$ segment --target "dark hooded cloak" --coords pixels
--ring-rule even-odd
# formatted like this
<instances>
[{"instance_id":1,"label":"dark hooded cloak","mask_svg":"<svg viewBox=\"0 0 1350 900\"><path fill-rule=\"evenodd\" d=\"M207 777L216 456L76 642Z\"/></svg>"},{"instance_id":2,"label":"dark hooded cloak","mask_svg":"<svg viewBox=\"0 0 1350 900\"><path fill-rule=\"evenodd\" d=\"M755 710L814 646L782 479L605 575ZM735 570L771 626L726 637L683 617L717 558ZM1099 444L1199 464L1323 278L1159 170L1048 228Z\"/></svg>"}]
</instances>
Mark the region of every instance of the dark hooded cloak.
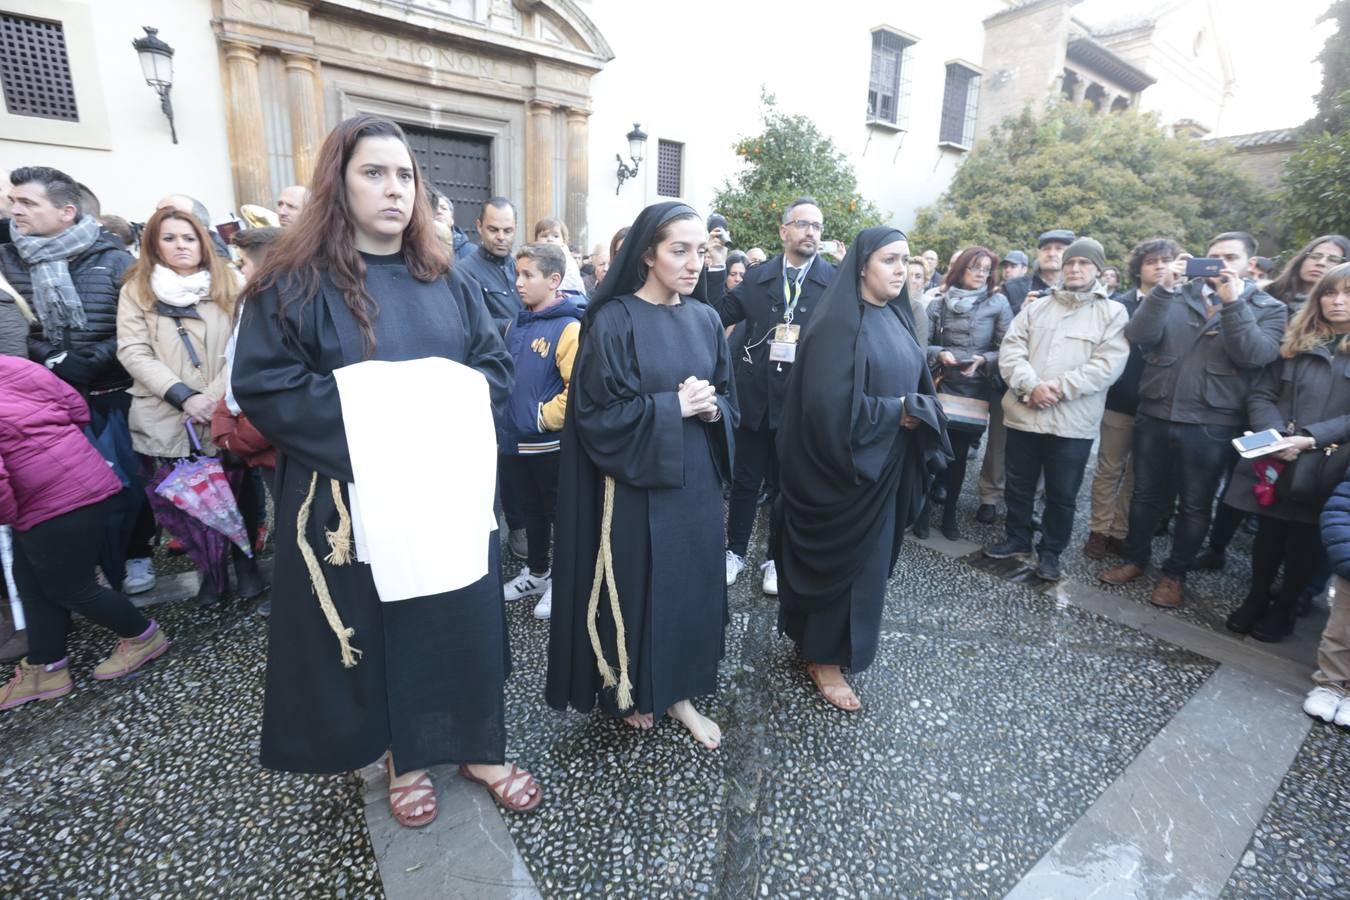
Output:
<instances>
[{"instance_id":1,"label":"dark hooded cloak","mask_svg":"<svg viewBox=\"0 0 1350 900\"><path fill-rule=\"evenodd\" d=\"M726 617L722 484L729 480L736 407L731 394L730 361L719 317L704 301L704 280L677 306L657 306L634 296L645 278L641 257L662 224L694 210L677 202L650 206L637 217L607 275L592 295L582 325L562 437L546 700L552 707L590 711L598 701L611 714L639 711L661 713L674 702L714 691ZM606 475L615 479L610 546L633 703L619 703L615 689L604 685L591 639L588 609L600 546ZM717 386L722 417L712 424L680 416L676 387L691 374ZM611 591L601 590L595 631L606 663L617 674L621 668L617 622L611 610Z\"/></svg>"},{"instance_id":2,"label":"dark hooded cloak","mask_svg":"<svg viewBox=\"0 0 1350 900\"><path fill-rule=\"evenodd\" d=\"M773 513L778 517L779 546L770 550L777 564L783 625L843 605L845 614L862 572L880 574L881 584L868 588L884 592L884 581L893 570L906 527L916 519L932 479L931 469L951 457L945 418L933 397L935 391L917 340L906 289L883 308L866 303L860 292L863 269L871 253L905 236L897 230L883 225L860 232L804 333L790 378L777 443L780 472L780 497ZM876 386L891 381L908 381L894 392L877 393ZM915 431L901 427L902 414L918 418L922 424ZM879 338L889 337L888 355L877 357ZM878 546L878 534L889 531L891 537L884 547ZM849 661L815 658L814 662L849 665Z\"/></svg>"}]
</instances>

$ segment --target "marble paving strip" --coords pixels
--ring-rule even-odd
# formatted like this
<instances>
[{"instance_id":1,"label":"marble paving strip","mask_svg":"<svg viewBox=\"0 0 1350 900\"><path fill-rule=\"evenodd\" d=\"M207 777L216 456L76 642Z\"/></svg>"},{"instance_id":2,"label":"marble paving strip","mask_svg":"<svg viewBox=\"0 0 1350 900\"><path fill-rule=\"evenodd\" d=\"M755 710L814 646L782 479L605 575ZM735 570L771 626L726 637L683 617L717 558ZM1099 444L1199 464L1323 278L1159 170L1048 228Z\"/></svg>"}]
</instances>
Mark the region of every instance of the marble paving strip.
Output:
<instances>
[{"instance_id":1,"label":"marble paving strip","mask_svg":"<svg viewBox=\"0 0 1350 900\"><path fill-rule=\"evenodd\" d=\"M1270 684L1258 675L1224 664L1009 894L1010 899L1142 896L1164 898L1218 897L1308 731L1310 721L1300 710L1300 694Z\"/></svg>"}]
</instances>

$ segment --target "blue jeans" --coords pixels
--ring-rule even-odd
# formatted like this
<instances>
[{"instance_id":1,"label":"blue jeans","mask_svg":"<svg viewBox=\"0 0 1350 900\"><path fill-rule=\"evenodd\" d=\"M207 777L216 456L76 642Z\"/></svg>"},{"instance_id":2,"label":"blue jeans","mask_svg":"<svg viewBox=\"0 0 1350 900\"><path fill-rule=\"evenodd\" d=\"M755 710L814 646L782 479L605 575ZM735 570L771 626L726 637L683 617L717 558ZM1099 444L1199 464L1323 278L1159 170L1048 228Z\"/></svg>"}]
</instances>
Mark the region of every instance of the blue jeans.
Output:
<instances>
[{"instance_id":1,"label":"blue jeans","mask_svg":"<svg viewBox=\"0 0 1350 900\"><path fill-rule=\"evenodd\" d=\"M1149 563L1152 540L1161 521L1171 511L1174 501L1179 499L1171 553L1161 566L1164 574L1183 580L1202 547L1208 532L1214 500L1232 453L1231 440L1240 432L1236 426L1175 423L1140 414L1136 419L1134 434L1135 485L1131 503L1125 554L1127 561L1143 567Z\"/></svg>"},{"instance_id":2,"label":"blue jeans","mask_svg":"<svg viewBox=\"0 0 1350 900\"><path fill-rule=\"evenodd\" d=\"M1070 438L1022 431L1009 427L1006 434L1005 456L1006 537L1026 548L1031 547L1033 503L1038 480L1043 473L1045 486L1045 506L1038 552L1060 554L1067 546L1071 535L1077 498L1084 476L1093 441L1089 438Z\"/></svg>"}]
</instances>

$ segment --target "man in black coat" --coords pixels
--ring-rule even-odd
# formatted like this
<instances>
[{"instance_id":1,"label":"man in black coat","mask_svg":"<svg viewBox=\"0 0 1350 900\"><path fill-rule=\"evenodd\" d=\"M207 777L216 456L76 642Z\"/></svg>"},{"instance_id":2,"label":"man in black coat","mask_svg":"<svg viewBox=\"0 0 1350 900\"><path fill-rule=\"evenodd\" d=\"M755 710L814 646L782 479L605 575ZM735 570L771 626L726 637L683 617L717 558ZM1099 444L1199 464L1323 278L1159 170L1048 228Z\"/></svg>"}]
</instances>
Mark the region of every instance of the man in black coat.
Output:
<instances>
[{"instance_id":1,"label":"man in black coat","mask_svg":"<svg viewBox=\"0 0 1350 900\"><path fill-rule=\"evenodd\" d=\"M1014 316L1018 314L1029 293L1041 294L1049 290L1058 282L1063 251L1076 239L1074 232L1067 229L1054 229L1041 234L1038 239L1038 253L1036 263L1031 272L1005 282L1000 289L1008 299ZM998 506L1003 500L1005 480L1004 459L1006 433L1002 416L1001 391L990 397L990 418L984 458L980 475L980 504L974 517L986 525L995 521Z\"/></svg>"},{"instance_id":2,"label":"man in black coat","mask_svg":"<svg viewBox=\"0 0 1350 900\"><path fill-rule=\"evenodd\" d=\"M480 243L465 242L456 251L456 264L462 273L469 275L482 291L489 313L502 334L522 308L516 290L516 274L514 257L512 253L517 226L514 206L505 197L493 197L484 202L476 223Z\"/></svg>"},{"instance_id":3,"label":"man in black coat","mask_svg":"<svg viewBox=\"0 0 1350 900\"><path fill-rule=\"evenodd\" d=\"M83 214L80 186L71 176L50 167L22 167L10 173L12 242L0 246L0 272L29 304L37 319L28 336L28 358L44 365L80 392L89 404L96 426L116 410L125 417L129 411L132 380L117 358L117 308L122 279L135 260L116 237L103 230L93 216ZM115 571L120 559L105 565L105 574L127 594L150 589L155 581L149 557L149 543L156 527L147 507L134 496L124 515L135 524L126 543L126 580Z\"/></svg>"},{"instance_id":4,"label":"man in black coat","mask_svg":"<svg viewBox=\"0 0 1350 900\"><path fill-rule=\"evenodd\" d=\"M819 255L824 219L815 199L805 195L794 200L784 211L780 232L784 252L749 270L741 284L726 294L724 277L708 277L709 300L727 327L744 322L744 347L737 350L733 363L741 420L736 436L736 450L729 508L726 574L730 586L742 571L762 485L776 468L775 438L797 341L836 269ZM765 564L762 584L765 594L777 595L777 575L772 560Z\"/></svg>"}]
</instances>

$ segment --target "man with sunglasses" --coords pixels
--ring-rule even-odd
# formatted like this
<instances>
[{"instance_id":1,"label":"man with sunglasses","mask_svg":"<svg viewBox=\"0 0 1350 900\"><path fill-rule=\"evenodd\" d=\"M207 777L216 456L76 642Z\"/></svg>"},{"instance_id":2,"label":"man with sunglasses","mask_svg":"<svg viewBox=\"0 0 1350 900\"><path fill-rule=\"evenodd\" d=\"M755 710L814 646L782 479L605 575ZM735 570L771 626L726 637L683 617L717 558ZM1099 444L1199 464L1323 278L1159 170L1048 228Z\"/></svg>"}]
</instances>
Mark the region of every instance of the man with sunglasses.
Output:
<instances>
[{"instance_id":1,"label":"man with sunglasses","mask_svg":"<svg viewBox=\"0 0 1350 900\"><path fill-rule=\"evenodd\" d=\"M803 195L793 200L784 211L779 232L784 252L748 270L741 284L724 295L724 278L709 278L709 299L726 327L745 322L745 340L734 361L735 380L742 420L736 434L736 452L729 505L726 582L729 587L743 570L761 488L776 470L775 439L788 379L801 333L834 274L836 269L820 255L824 225L822 213L814 198ZM763 563L763 593L777 596L777 574L772 560Z\"/></svg>"}]
</instances>

